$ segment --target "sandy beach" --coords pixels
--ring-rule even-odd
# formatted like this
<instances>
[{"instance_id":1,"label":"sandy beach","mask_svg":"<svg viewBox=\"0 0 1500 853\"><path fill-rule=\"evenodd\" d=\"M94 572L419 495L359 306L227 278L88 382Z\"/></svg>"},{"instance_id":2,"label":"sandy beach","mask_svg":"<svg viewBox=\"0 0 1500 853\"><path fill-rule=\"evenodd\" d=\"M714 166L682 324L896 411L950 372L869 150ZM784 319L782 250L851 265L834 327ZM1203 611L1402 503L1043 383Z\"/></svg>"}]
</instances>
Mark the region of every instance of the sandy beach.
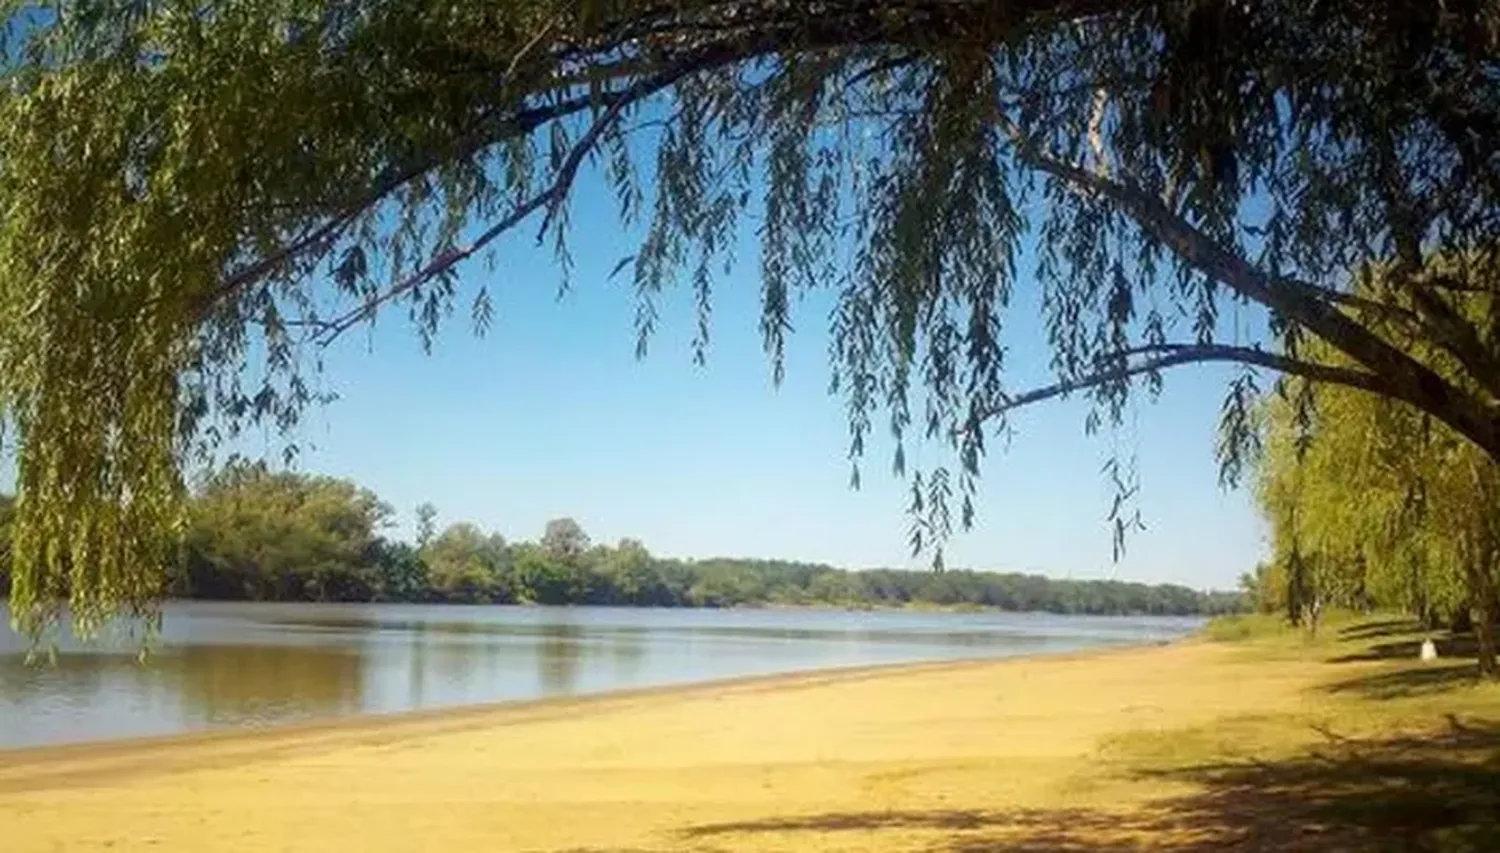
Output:
<instances>
[{"instance_id":1,"label":"sandy beach","mask_svg":"<svg viewBox=\"0 0 1500 853\"><path fill-rule=\"evenodd\" d=\"M1318 655L1287 655L1272 664L1238 646L1195 639L1174 644L1046 658L911 666L766 678L575 700L339 721L263 732L197 735L0 753L0 818L5 850L375 851L942 850L1163 849L1206 842L1206 823L1139 819L1148 812L1161 817L1163 799L1190 797L1204 785L1187 777L1144 778L1131 770L1167 744L1302 712L1308 692L1327 680L1328 664ZM1390 665L1354 663L1342 676Z\"/></svg>"}]
</instances>

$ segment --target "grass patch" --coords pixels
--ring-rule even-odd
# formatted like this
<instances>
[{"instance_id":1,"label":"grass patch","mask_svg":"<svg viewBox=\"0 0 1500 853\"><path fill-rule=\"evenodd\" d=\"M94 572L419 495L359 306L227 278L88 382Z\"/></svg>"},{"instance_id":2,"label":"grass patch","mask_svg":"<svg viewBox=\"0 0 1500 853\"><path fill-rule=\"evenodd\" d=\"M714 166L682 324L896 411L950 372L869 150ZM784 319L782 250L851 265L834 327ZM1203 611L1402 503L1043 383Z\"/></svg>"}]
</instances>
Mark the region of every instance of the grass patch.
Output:
<instances>
[{"instance_id":1,"label":"grass patch","mask_svg":"<svg viewBox=\"0 0 1500 853\"><path fill-rule=\"evenodd\" d=\"M1315 851L1492 851L1500 848L1500 723L1454 720L1443 728L1412 735L1395 734L1355 738L1327 732L1313 746L1290 756L1196 763L1191 766L1144 772L1162 781L1193 783L1196 792L1160 803L1157 821L1201 828L1200 840L1184 846L1163 845L1157 849L1203 850L1216 849Z\"/></svg>"},{"instance_id":2,"label":"grass patch","mask_svg":"<svg viewBox=\"0 0 1500 853\"><path fill-rule=\"evenodd\" d=\"M1211 761L1256 759L1260 760L1289 755L1308 742L1313 733L1309 718L1293 718L1277 715L1245 715L1223 718L1202 726L1131 732L1108 738L1099 745L1099 756L1105 762L1126 775L1137 775L1187 768Z\"/></svg>"},{"instance_id":3,"label":"grass patch","mask_svg":"<svg viewBox=\"0 0 1500 853\"><path fill-rule=\"evenodd\" d=\"M1282 647L1293 645L1330 647L1344 642L1396 635L1406 636L1419 632L1419 626L1411 620L1390 616L1374 616L1335 609L1324 614L1314 629L1306 626L1291 626L1283 613L1254 613L1228 615L1212 618L1203 628L1200 634L1211 641L1244 643L1253 641L1269 647Z\"/></svg>"},{"instance_id":4,"label":"grass patch","mask_svg":"<svg viewBox=\"0 0 1500 853\"><path fill-rule=\"evenodd\" d=\"M1296 712L1226 717L1202 726L1122 734L1100 745L1100 764L1107 772L1167 791L1187 786L1193 793L1156 800L1140 817L1121 819L1124 829L1151 840L1152 850L1185 850L1500 851L1500 684L1479 682L1468 637L1433 634L1443 656L1435 663L1420 663L1416 652L1425 633L1409 619L1339 615L1324 622L1316 636L1269 616L1240 616L1213 621L1204 632L1207 640L1241 644L1245 657L1273 668L1292 657L1319 667L1320 679L1302 695Z\"/></svg>"},{"instance_id":5,"label":"grass patch","mask_svg":"<svg viewBox=\"0 0 1500 853\"><path fill-rule=\"evenodd\" d=\"M1279 635L1288 631L1284 618L1277 615L1255 613L1227 615L1213 618L1202 628L1202 634L1206 639L1216 642L1243 642L1259 638Z\"/></svg>"}]
</instances>

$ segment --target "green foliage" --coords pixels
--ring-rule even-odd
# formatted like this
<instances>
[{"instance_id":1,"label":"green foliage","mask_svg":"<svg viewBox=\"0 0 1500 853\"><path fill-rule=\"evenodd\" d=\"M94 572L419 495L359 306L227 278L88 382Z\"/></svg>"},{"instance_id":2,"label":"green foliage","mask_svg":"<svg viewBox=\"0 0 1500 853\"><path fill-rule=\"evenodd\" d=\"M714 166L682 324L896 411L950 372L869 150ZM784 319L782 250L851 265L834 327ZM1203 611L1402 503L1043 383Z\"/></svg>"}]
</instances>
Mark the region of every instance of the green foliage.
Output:
<instances>
[{"instance_id":1,"label":"green foliage","mask_svg":"<svg viewBox=\"0 0 1500 853\"><path fill-rule=\"evenodd\" d=\"M511 601L512 594L508 568L509 557L504 539L498 535L487 535L472 524L459 522L449 527L420 549L420 557L427 567L433 593L446 600L479 603Z\"/></svg>"},{"instance_id":2,"label":"green foliage","mask_svg":"<svg viewBox=\"0 0 1500 853\"><path fill-rule=\"evenodd\" d=\"M809 7L772 0L477 0L458 4L416 0L149 0L145 2L6 2L0 124L0 414L16 444L19 483L14 540L13 618L35 635L67 607L84 633L120 607L150 611L185 524L184 469L252 422L290 430L310 403L319 348L384 309L405 308L425 345L461 298L480 331L492 317L488 289L458 287L459 266L523 223L556 250L562 284L569 284L569 194L582 169L596 163L643 242L620 265L635 287L643 352L664 289L685 282L699 307L698 358L707 350L714 274L734 258L741 224L756 220L766 349L776 377L800 292L821 286L837 293L831 356L856 465L874 428L896 436L895 469L912 477L912 546L921 550L968 523L987 436L1015 406L1078 391L1097 405L1086 427L1120 421L1132 388L1158 389L1162 369L1210 360L1268 367L1402 399L1499 457L1497 316L1455 318L1447 293L1494 286L1500 219L1498 13L1493 3L1392 4L1368 0L1169 0L1006 3L857 0ZM1021 394L1006 384L1006 307L1033 271L1058 381ZM1350 265L1399 257L1389 293L1422 295L1397 331L1378 326L1388 292L1347 300ZM1283 350L1277 354L1220 338L1229 301L1264 308ZM1255 388L1248 372L1232 385L1223 425L1226 475L1239 470ZM1448 348L1455 370L1440 375L1408 354L1409 334ZM1425 254L1477 253L1442 281L1423 272ZM936 444L947 463L907 471L907 445ZM1295 345L1314 336L1341 358L1319 362ZM713 596L743 595L738 581L712 581ZM1017 269L1035 242L1037 269ZM1112 516L1122 536L1131 513Z\"/></svg>"},{"instance_id":3,"label":"green foliage","mask_svg":"<svg viewBox=\"0 0 1500 853\"><path fill-rule=\"evenodd\" d=\"M11 496L0 494L0 595L9 595L11 579L11 542L14 506L14 500Z\"/></svg>"},{"instance_id":4,"label":"green foliage","mask_svg":"<svg viewBox=\"0 0 1500 853\"><path fill-rule=\"evenodd\" d=\"M1246 614L1234 614L1216 617L1208 622L1202 632L1205 637L1216 642L1243 642L1286 632L1286 620L1264 612Z\"/></svg>"},{"instance_id":5,"label":"green foliage","mask_svg":"<svg viewBox=\"0 0 1500 853\"><path fill-rule=\"evenodd\" d=\"M580 561L590 545L590 540L576 521L571 518L549 520L539 544L550 559L558 563L571 564Z\"/></svg>"},{"instance_id":6,"label":"green foliage","mask_svg":"<svg viewBox=\"0 0 1500 853\"><path fill-rule=\"evenodd\" d=\"M517 587L521 601L532 603L556 605L568 603L574 595L571 573L568 566L551 558L550 554L538 545L519 548L514 557Z\"/></svg>"},{"instance_id":7,"label":"green foliage","mask_svg":"<svg viewBox=\"0 0 1500 853\"><path fill-rule=\"evenodd\" d=\"M375 564L377 600L391 602L417 602L426 600L432 583L427 565L423 560L418 549L406 543L380 540L375 543L373 558Z\"/></svg>"},{"instance_id":8,"label":"green foliage","mask_svg":"<svg viewBox=\"0 0 1500 853\"><path fill-rule=\"evenodd\" d=\"M1261 614L1277 613L1285 610L1285 596L1286 586L1283 563L1274 560L1257 564L1253 572L1242 574L1240 578L1240 589L1244 594L1252 611Z\"/></svg>"},{"instance_id":9,"label":"green foliage","mask_svg":"<svg viewBox=\"0 0 1500 853\"><path fill-rule=\"evenodd\" d=\"M654 556L638 539L558 555L540 542L508 542L467 522L451 524L422 548L381 536L391 512L375 495L349 482L237 463L212 476L190 501L188 544L172 577L172 594L180 597L280 601L363 601L674 607L722 607L780 605L855 607L930 605L983 607L1060 613L1189 615L1234 612L1242 606L1241 597L1226 593L1200 593L1181 587L1102 581L1058 581L1039 576L963 571L945 572L878 570L851 572L815 564L749 559L678 560ZM0 557L4 557L9 499L0 495ZM569 520L567 540L576 544L589 539L577 522ZM9 566L0 559L0 580ZM552 534L565 526L548 524Z\"/></svg>"},{"instance_id":10,"label":"green foliage","mask_svg":"<svg viewBox=\"0 0 1500 853\"><path fill-rule=\"evenodd\" d=\"M192 502L185 569L178 591L209 598L332 601L368 600L376 595L380 575L374 571L378 530L386 524L392 511L372 493L340 479L271 472L262 464L232 464L213 476Z\"/></svg>"},{"instance_id":11,"label":"green foliage","mask_svg":"<svg viewBox=\"0 0 1500 853\"><path fill-rule=\"evenodd\" d=\"M416 544L418 548L425 548L432 540L436 533L436 523L437 509L431 502L425 502L416 507Z\"/></svg>"},{"instance_id":12,"label":"green foliage","mask_svg":"<svg viewBox=\"0 0 1500 853\"><path fill-rule=\"evenodd\" d=\"M1258 499L1273 533L1274 562L1255 583L1261 604L1280 601L1294 622L1315 614L1320 605L1379 607L1404 610L1425 622L1458 622L1472 610L1480 635L1481 659L1486 669L1494 668L1491 628L1500 618L1496 587L1500 582L1500 463L1444 424L1406 404L1348 388L1292 380L1283 396L1270 400L1264 418L1264 452L1258 468ZM1437 373L1457 375L1449 352L1411 341L1408 348ZM1456 309L1471 317L1487 316L1495 297L1480 292L1455 299ZM1384 274L1377 270L1362 283L1361 292L1380 291Z\"/></svg>"},{"instance_id":13,"label":"green foliage","mask_svg":"<svg viewBox=\"0 0 1500 853\"><path fill-rule=\"evenodd\" d=\"M661 573L657 570L654 559L641 541L623 538L614 549L608 550L598 564L601 576L601 586L610 591L603 603L639 606L664 605L670 602L671 594Z\"/></svg>"}]
</instances>

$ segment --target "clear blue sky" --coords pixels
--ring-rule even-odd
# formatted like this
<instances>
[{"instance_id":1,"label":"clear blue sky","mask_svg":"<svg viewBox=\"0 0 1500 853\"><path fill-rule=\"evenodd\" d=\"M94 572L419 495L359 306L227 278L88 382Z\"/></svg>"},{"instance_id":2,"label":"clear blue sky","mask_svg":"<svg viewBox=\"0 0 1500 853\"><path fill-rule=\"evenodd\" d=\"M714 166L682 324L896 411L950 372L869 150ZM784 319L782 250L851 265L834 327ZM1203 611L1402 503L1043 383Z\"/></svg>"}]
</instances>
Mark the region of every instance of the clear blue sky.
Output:
<instances>
[{"instance_id":1,"label":"clear blue sky","mask_svg":"<svg viewBox=\"0 0 1500 853\"><path fill-rule=\"evenodd\" d=\"M906 482L889 474L889 447L877 442L868 454L863 489L849 489L844 403L828 396L827 311L832 302L809 300L796 311L784 385L774 390L758 333L758 254L747 232L736 271L718 281L708 366L694 365L689 344L695 326L690 293L685 287L664 297L661 328L645 361L634 359L633 297L626 274L609 282L610 270L636 243L613 219L613 207L595 175L578 188L573 210L574 289L559 301L551 250L532 248L535 223L504 245L496 268L472 261L460 275L466 297L488 282L496 306L495 324L485 339L472 336L464 301L428 357L398 308L374 327L353 330L328 352L325 384L342 399L310 414L300 431L301 469L350 477L375 490L400 512L399 534L410 533L413 507L428 499L438 507L440 524L466 519L511 538L536 538L549 518L573 515L597 542L637 536L659 554L678 556L736 555L812 560L850 568L927 565L907 547ZM1141 398L1134 424L1117 439L1139 457L1145 531L1132 534L1123 560L1112 561L1108 484L1100 472L1114 437L1083 435L1084 405L1078 401L1043 403L1016 418L1016 440L991 452L975 529L949 545L949 566L1037 572L1059 577L1106 577L1229 589L1263 554L1262 530L1246 492L1225 493L1217 486L1212 437L1229 370L1206 366L1168 374L1165 394L1154 406ZM1015 374L1044 379L1048 355L1028 304L1029 261L1008 323ZM275 453L280 444L257 438L244 450Z\"/></svg>"}]
</instances>

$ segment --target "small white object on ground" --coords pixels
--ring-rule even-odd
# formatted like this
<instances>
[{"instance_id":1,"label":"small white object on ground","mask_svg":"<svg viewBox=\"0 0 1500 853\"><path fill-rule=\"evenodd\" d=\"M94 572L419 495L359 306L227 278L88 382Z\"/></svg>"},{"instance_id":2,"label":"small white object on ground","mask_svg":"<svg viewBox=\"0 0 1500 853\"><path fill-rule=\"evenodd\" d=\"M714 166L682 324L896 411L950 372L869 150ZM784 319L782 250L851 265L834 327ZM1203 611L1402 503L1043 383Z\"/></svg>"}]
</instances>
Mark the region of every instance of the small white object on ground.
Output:
<instances>
[{"instance_id":1,"label":"small white object on ground","mask_svg":"<svg viewBox=\"0 0 1500 853\"><path fill-rule=\"evenodd\" d=\"M1422 642L1420 653L1420 658L1423 662L1437 660L1438 656L1436 647L1431 639L1427 639Z\"/></svg>"}]
</instances>

